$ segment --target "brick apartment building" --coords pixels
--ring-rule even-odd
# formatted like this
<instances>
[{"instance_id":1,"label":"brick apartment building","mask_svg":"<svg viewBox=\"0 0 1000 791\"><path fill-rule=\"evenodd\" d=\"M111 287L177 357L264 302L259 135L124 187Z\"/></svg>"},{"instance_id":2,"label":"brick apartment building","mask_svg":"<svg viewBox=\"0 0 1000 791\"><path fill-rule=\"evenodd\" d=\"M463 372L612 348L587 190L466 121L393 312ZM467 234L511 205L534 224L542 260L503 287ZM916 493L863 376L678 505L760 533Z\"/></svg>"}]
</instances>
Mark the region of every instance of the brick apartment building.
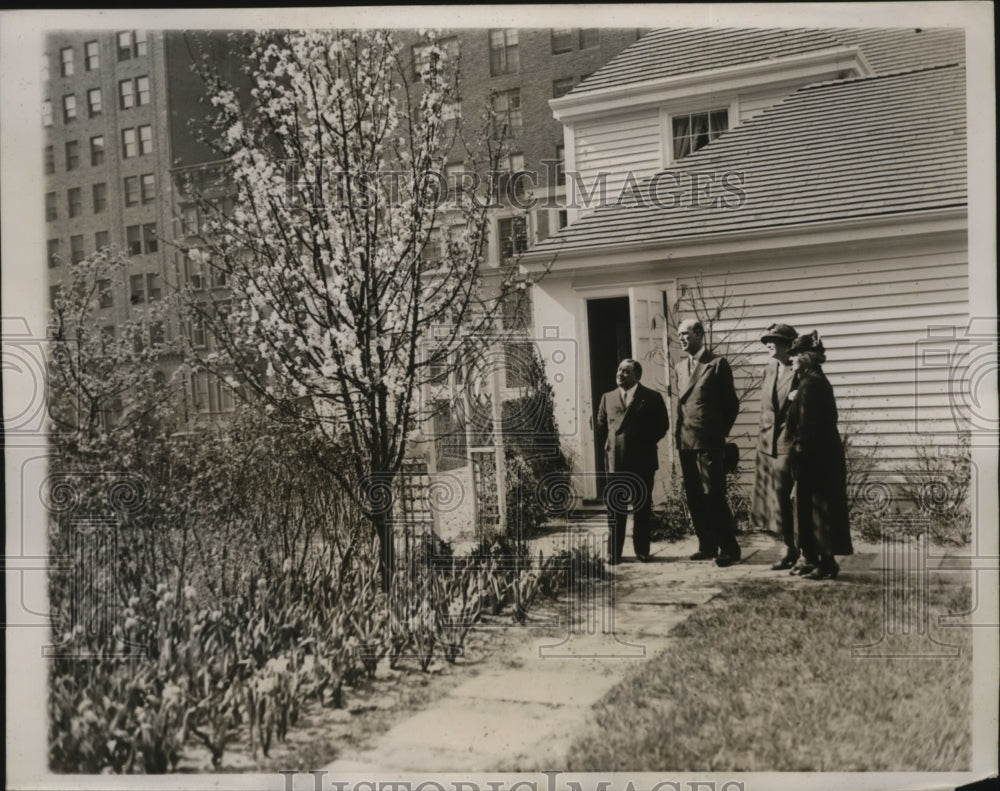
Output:
<instances>
[{"instance_id":1,"label":"brick apartment building","mask_svg":"<svg viewBox=\"0 0 1000 791\"><path fill-rule=\"evenodd\" d=\"M175 245L198 225L197 207L181 188L185 179L209 170L215 154L192 135L189 120L204 114L201 80L191 67L194 58L206 53L216 66L235 75L237 64L222 32L198 34L196 42L185 31L65 31L48 35L42 62L44 95L42 114L45 173L46 253L51 299L65 280L66 264L109 245L125 250L131 258L126 283L110 294L101 310L106 333L113 333L117 323L149 303L163 298L171 284L185 281L203 289L225 289L226 284L194 271ZM466 29L443 32L442 38L460 54L462 108L470 116L478 116L491 90L508 123L510 155L506 168L537 173L536 183L523 182L537 195L563 195L556 162L563 160L563 126L553 119L548 100L562 96L636 40L642 31L634 29ZM536 208L527 215L513 206L494 211L488 261L495 267L567 224L565 213L557 208ZM232 399L219 384L202 375L187 383L189 415L205 418L232 410ZM182 332L191 344L202 346L211 342L201 330L176 322L171 326L149 326L149 342ZM403 57L419 60L422 41L414 31L399 31ZM463 168L458 157L445 168Z\"/></svg>"}]
</instances>

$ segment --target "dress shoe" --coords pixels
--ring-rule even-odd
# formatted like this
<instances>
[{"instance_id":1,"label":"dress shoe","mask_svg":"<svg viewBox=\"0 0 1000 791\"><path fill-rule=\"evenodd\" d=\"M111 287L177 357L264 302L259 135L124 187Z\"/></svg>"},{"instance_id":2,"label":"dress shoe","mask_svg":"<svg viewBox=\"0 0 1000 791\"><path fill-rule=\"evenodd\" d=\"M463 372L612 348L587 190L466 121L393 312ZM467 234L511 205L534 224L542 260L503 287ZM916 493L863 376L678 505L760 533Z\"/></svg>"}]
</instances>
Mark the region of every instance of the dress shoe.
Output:
<instances>
[{"instance_id":1,"label":"dress shoe","mask_svg":"<svg viewBox=\"0 0 1000 791\"><path fill-rule=\"evenodd\" d=\"M720 567L727 567L739 563L741 560L740 556L725 555L721 555L715 559L716 565Z\"/></svg>"},{"instance_id":2,"label":"dress shoe","mask_svg":"<svg viewBox=\"0 0 1000 791\"><path fill-rule=\"evenodd\" d=\"M651 559L650 555L642 553L636 553L636 559L643 563L648 563Z\"/></svg>"},{"instance_id":3,"label":"dress shoe","mask_svg":"<svg viewBox=\"0 0 1000 791\"><path fill-rule=\"evenodd\" d=\"M816 567L808 562L800 563L791 569L790 574L796 576L804 576L813 572Z\"/></svg>"},{"instance_id":4,"label":"dress shoe","mask_svg":"<svg viewBox=\"0 0 1000 791\"><path fill-rule=\"evenodd\" d=\"M712 552L707 552L699 550L690 556L690 560L696 561L709 560L716 558L716 553Z\"/></svg>"},{"instance_id":5,"label":"dress shoe","mask_svg":"<svg viewBox=\"0 0 1000 791\"><path fill-rule=\"evenodd\" d=\"M804 577L812 580L835 579L839 572L839 566L835 561L831 560L827 562L823 562Z\"/></svg>"},{"instance_id":6,"label":"dress shoe","mask_svg":"<svg viewBox=\"0 0 1000 791\"><path fill-rule=\"evenodd\" d=\"M771 570L779 571L791 569L795 566L798 560L798 555L786 555L783 558L771 566Z\"/></svg>"}]
</instances>

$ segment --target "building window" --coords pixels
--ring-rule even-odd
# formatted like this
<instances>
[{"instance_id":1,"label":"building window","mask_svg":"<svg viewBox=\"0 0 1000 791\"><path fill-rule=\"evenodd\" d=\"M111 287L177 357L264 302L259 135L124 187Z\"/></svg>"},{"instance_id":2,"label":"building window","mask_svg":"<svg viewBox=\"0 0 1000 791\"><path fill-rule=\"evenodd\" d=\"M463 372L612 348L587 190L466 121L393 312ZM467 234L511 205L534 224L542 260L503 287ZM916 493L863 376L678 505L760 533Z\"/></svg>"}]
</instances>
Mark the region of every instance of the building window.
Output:
<instances>
[{"instance_id":1,"label":"building window","mask_svg":"<svg viewBox=\"0 0 1000 791\"><path fill-rule=\"evenodd\" d=\"M98 282L99 304L99 308L109 308L113 306L113 300L112 281L109 279L100 279Z\"/></svg>"},{"instance_id":2,"label":"building window","mask_svg":"<svg viewBox=\"0 0 1000 791\"><path fill-rule=\"evenodd\" d=\"M82 192L80 188L70 188L67 193L68 203L68 214L70 218L82 215Z\"/></svg>"},{"instance_id":3,"label":"building window","mask_svg":"<svg viewBox=\"0 0 1000 791\"><path fill-rule=\"evenodd\" d=\"M77 117L77 111L75 95L71 94L63 96L63 106L64 122L68 123Z\"/></svg>"},{"instance_id":4,"label":"building window","mask_svg":"<svg viewBox=\"0 0 1000 791\"><path fill-rule=\"evenodd\" d=\"M95 250L100 251L110 246L109 232L105 230L95 232Z\"/></svg>"},{"instance_id":5,"label":"building window","mask_svg":"<svg viewBox=\"0 0 1000 791\"><path fill-rule=\"evenodd\" d=\"M155 223L143 224L142 228L144 251L147 253L155 253L158 249L158 241L156 233L156 227Z\"/></svg>"},{"instance_id":6,"label":"building window","mask_svg":"<svg viewBox=\"0 0 1000 791\"><path fill-rule=\"evenodd\" d=\"M150 125L138 126L139 140L139 154L142 155L148 154L152 152L152 131Z\"/></svg>"},{"instance_id":7,"label":"building window","mask_svg":"<svg viewBox=\"0 0 1000 791\"><path fill-rule=\"evenodd\" d=\"M555 179L557 185L565 185L566 181L565 166L565 145L556 145L556 158L557 162Z\"/></svg>"},{"instance_id":8,"label":"building window","mask_svg":"<svg viewBox=\"0 0 1000 791\"><path fill-rule=\"evenodd\" d=\"M97 166L103 164L105 156L105 143L103 134L90 138L90 150L91 166Z\"/></svg>"},{"instance_id":9,"label":"building window","mask_svg":"<svg viewBox=\"0 0 1000 791\"><path fill-rule=\"evenodd\" d=\"M85 43L85 67L87 71L92 71L98 69L100 64L99 53L99 45L98 41L89 41Z\"/></svg>"},{"instance_id":10,"label":"building window","mask_svg":"<svg viewBox=\"0 0 1000 791\"><path fill-rule=\"evenodd\" d=\"M706 145L728 129L728 111L724 109L713 111L672 117L673 143L673 157L675 161L679 160L693 153Z\"/></svg>"},{"instance_id":11,"label":"building window","mask_svg":"<svg viewBox=\"0 0 1000 791\"><path fill-rule=\"evenodd\" d=\"M65 145L66 171L71 171L77 169L79 166L79 141L67 141Z\"/></svg>"},{"instance_id":12,"label":"building window","mask_svg":"<svg viewBox=\"0 0 1000 791\"><path fill-rule=\"evenodd\" d=\"M132 176L124 178L124 201L126 206L133 206L138 204L139 200L139 180L137 176Z\"/></svg>"},{"instance_id":13,"label":"building window","mask_svg":"<svg viewBox=\"0 0 1000 791\"><path fill-rule=\"evenodd\" d=\"M48 144L44 149L44 170L45 174L53 174L55 171L54 146Z\"/></svg>"},{"instance_id":14,"label":"building window","mask_svg":"<svg viewBox=\"0 0 1000 791\"><path fill-rule=\"evenodd\" d=\"M190 256L185 255L183 261L185 280L194 290L202 290L206 287L201 263L192 260Z\"/></svg>"},{"instance_id":15,"label":"building window","mask_svg":"<svg viewBox=\"0 0 1000 791\"><path fill-rule=\"evenodd\" d=\"M411 45L411 58L412 68L411 75L413 79L419 79L421 72L429 62L429 51L432 45L428 44ZM459 42L457 37L440 38L436 43L437 47L446 51L450 63L456 64L460 53Z\"/></svg>"},{"instance_id":16,"label":"building window","mask_svg":"<svg viewBox=\"0 0 1000 791\"><path fill-rule=\"evenodd\" d=\"M199 212L197 205L193 204L188 204L181 207L182 217L181 216L182 227L182 233L189 235L194 235L200 233Z\"/></svg>"},{"instance_id":17,"label":"building window","mask_svg":"<svg viewBox=\"0 0 1000 791\"><path fill-rule=\"evenodd\" d=\"M49 268L57 267L60 263L60 253L61 239L49 239L47 242L47 262Z\"/></svg>"},{"instance_id":18,"label":"building window","mask_svg":"<svg viewBox=\"0 0 1000 791\"><path fill-rule=\"evenodd\" d=\"M122 136L123 158L131 158L138 156L138 145L136 132L134 128L122 129Z\"/></svg>"},{"instance_id":19,"label":"building window","mask_svg":"<svg viewBox=\"0 0 1000 791\"><path fill-rule=\"evenodd\" d=\"M580 29L579 34L579 46L581 50L600 46L600 33L599 29Z\"/></svg>"},{"instance_id":20,"label":"building window","mask_svg":"<svg viewBox=\"0 0 1000 791\"><path fill-rule=\"evenodd\" d=\"M527 249L527 232L525 218L521 216L499 219L498 226L500 245L500 255L502 264L511 264L516 256Z\"/></svg>"},{"instance_id":21,"label":"building window","mask_svg":"<svg viewBox=\"0 0 1000 791\"><path fill-rule=\"evenodd\" d=\"M141 227L136 225L126 227L126 244L129 255L138 255L142 253L142 246Z\"/></svg>"},{"instance_id":22,"label":"building window","mask_svg":"<svg viewBox=\"0 0 1000 791\"><path fill-rule=\"evenodd\" d=\"M522 114L519 88L506 91L498 92L496 100L496 110L502 121L506 123L506 132L508 136L520 134L522 127Z\"/></svg>"},{"instance_id":23,"label":"building window","mask_svg":"<svg viewBox=\"0 0 1000 791\"><path fill-rule=\"evenodd\" d=\"M145 303L145 276L141 274L130 275L130 300L131 304L141 304Z\"/></svg>"},{"instance_id":24,"label":"building window","mask_svg":"<svg viewBox=\"0 0 1000 791\"><path fill-rule=\"evenodd\" d=\"M565 95L571 91L574 86L574 78L569 77L567 78L563 78L553 81L553 97L558 98Z\"/></svg>"},{"instance_id":25,"label":"building window","mask_svg":"<svg viewBox=\"0 0 1000 791\"><path fill-rule=\"evenodd\" d=\"M119 81L119 105L120 109L124 110L132 108L135 104L134 87L132 78Z\"/></svg>"},{"instance_id":26,"label":"building window","mask_svg":"<svg viewBox=\"0 0 1000 791\"><path fill-rule=\"evenodd\" d=\"M42 103L42 119L44 128L52 126L53 120L52 102L49 100L44 100Z\"/></svg>"},{"instance_id":27,"label":"building window","mask_svg":"<svg viewBox=\"0 0 1000 791\"><path fill-rule=\"evenodd\" d=\"M50 221L58 219L57 204L57 197L55 192L46 193L45 200L46 220Z\"/></svg>"},{"instance_id":28,"label":"building window","mask_svg":"<svg viewBox=\"0 0 1000 791\"><path fill-rule=\"evenodd\" d=\"M573 47L574 29L551 29L551 50L552 54L559 54L572 51Z\"/></svg>"},{"instance_id":29,"label":"building window","mask_svg":"<svg viewBox=\"0 0 1000 791\"><path fill-rule=\"evenodd\" d=\"M95 214L104 212L107 208L107 187L106 183L95 183L92 188L93 206Z\"/></svg>"},{"instance_id":30,"label":"building window","mask_svg":"<svg viewBox=\"0 0 1000 791\"><path fill-rule=\"evenodd\" d=\"M145 174L141 176L141 200L143 204L149 203L153 201L155 197L155 181L154 174Z\"/></svg>"},{"instance_id":31,"label":"building window","mask_svg":"<svg viewBox=\"0 0 1000 791\"><path fill-rule=\"evenodd\" d=\"M558 225L559 229L565 228L568 224L568 211L564 209L558 211Z\"/></svg>"},{"instance_id":32,"label":"building window","mask_svg":"<svg viewBox=\"0 0 1000 791\"><path fill-rule=\"evenodd\" d=\"M102 114L102 96L100 88L95 88L88 90L87 95L89 116L92 117L98 116Z\"/></svg>"},{"instance_id":33,"label":"building window","mask_svg":"<svg viewBox=\"0 0 1000 791\"><path fill-rule=\"evenodd\" d=\"M502 74L515 73L519 71L518 41L518 31L515 29L489 30L491 75L495 76Z\"/></svg>"},{"instance_id":34,"label":"building window","mask_svg":"<svg viewBox=\"0 0 1000 791\"><path fill-rule=\"evenodd\" d=\"M199 316L187 323L187 334L192 347L197 349L201 349L207 347L207 339L203 319Z\"/></svg>"},{"instance_id":35,"label":"building window","mask_svg":"<svg viewBox=\"0 0 1000 791\"><path fill-rule=\"evenodd\" d=\"M61 74L64 77L72 76L74 73L74 56L72 47L68 47L60 50Z\"/></svg>"},{"instance_id":36,"label":"building window","mask_svg":"<svg viewBox=\"0 0 1000 791\"><path fill-rule=\"evenodd\" d=\"M70 237L70 258L72 263L77 263L85 258L83 239L83 235L74 235Z\"/></svg>"},{"instance_id":37,"label":"building window","mask_svg":"<svg viewBox=\"0 0 1000 791\"><path fill-rule=\"evenodd\" d=\"M153 274L147 274L147 291L148 301L151 303L160 300L162 297L159 274L151 273Z\"/></svg>"},{"instance_id":38,"label":"building window","mask_svg":"<svg viewBox=\"0 0 1000 791\"><path fill-rule=\"evenodd\" d=\"M117 57L118 61L123 61L128 60L134 57L139 57L147 55L147 39L145 31L123 31L118 33L117 38Z\"/></svg>"},{"instance_id":39,"label":"building window","mask_svg":"<svg viewBox=\"0 0 1000 791\"><path fill-rule=\"evenodd\" d=\"M135 89L137 101L137 106L142 106L150 104L150 84L148 76L139 76L135 82Z\"/></svg>"}]
</instances>

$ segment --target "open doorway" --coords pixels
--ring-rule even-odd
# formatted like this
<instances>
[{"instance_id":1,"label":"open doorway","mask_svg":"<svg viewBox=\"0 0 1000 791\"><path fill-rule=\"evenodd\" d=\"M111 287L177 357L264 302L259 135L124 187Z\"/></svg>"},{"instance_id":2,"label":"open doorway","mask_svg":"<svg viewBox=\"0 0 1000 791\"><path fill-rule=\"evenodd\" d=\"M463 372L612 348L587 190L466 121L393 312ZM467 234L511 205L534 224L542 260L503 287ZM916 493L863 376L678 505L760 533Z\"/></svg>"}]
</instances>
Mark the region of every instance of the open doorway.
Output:
<instances>
[{"instance_id":1,"label":"open doorway","mask_svg":"<svg viewBox=\"0 0 1000 791\"><path fill-rule=\"evenodd\" d=\"M597 446L596 433L596 422L601 396L616 387L615 375L619 361L632 356L632 348L630 328L629 301L628 296L587 300L588 335L591 378L591 402L593 406L593 451L595 455L595 469L598 473L597 480L597 497L601 497L603 489L603 475L605 464L603 449Z\"/></svg>"}]
</instances>

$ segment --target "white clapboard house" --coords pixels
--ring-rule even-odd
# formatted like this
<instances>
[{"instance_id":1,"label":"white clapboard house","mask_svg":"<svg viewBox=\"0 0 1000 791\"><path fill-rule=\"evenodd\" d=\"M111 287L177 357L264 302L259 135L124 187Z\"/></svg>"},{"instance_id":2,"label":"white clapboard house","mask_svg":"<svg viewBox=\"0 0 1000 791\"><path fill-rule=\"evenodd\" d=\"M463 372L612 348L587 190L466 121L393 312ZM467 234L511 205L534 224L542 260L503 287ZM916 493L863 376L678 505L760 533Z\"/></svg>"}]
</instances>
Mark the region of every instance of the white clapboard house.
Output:
<instances>
[{"instance_id":1,"label":"white clapboard house","mask_svg":"<svg viewBox=\"0 0 1000 791\"><path fill-rule=\"evenodd\" d=\"M758 336L773 321L821 332L829 355L825 369L836 391L843 430L852 434L856 453L875 453L883 471L904 470L924 443L955 443L955 377L962 372L947 353L969 330L964 39L961 30L780 30L668 29L647 34L568 94L549 103L564 128L569 224L525 254L521 264L530 273L546 272L533 289L534 327L544 349L573 350L573 362L551 361L558 422L589 497L597 494L592 472L599 468L593 428L599 395L613 386L616 361L627 354L644 361L643 383L673 393L670 371L680 356L674 332L677 322L698 310L723 308L713 327L713 341L748 364L737 369L737 387L752 389L751 373L767 358ZM745 402L732 436L741 448L745 481L751 475L759 397L753 392ZM664 481L675 464L669 441L660 443Z\"/></svg>"}]
</instances>

